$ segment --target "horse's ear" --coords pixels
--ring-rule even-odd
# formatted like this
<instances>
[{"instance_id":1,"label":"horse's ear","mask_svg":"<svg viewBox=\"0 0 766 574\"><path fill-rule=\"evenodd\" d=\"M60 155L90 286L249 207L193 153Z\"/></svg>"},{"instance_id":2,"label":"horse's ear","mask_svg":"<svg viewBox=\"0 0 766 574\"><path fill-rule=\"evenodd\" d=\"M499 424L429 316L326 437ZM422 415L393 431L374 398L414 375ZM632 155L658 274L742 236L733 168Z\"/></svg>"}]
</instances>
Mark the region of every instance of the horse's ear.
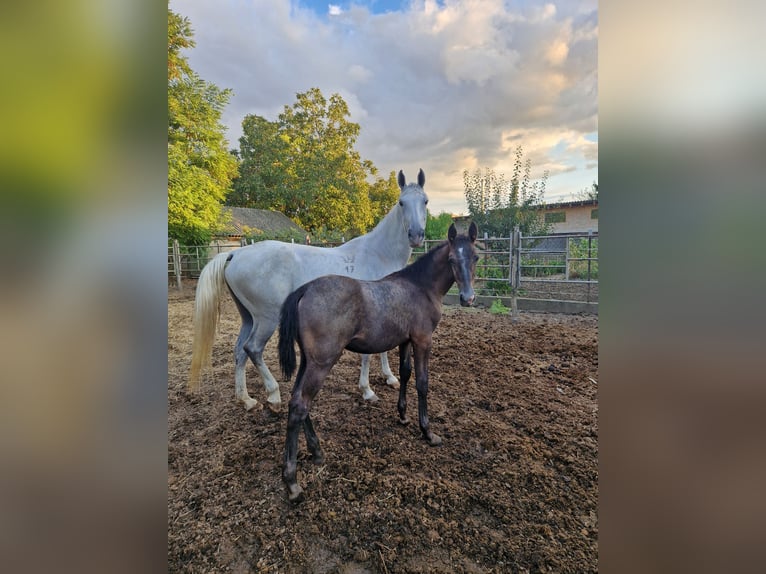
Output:
<instances>
[{"instance_id":1,"label":"horse's ear","mask_svg":"<svg viewBox=\"0 0 766 574\"><path fill-rule=\"evenodd\" d=\"M418 186L423 187L425 183L425 177L424 173L422 169L420 169L418 175L418 180L417 178Z\"/></svg>"},{"instance_id":2,"label":"horse's ear","mask_svg":"<svg viewBox=\"0 0 766 574\"><path fill-rule=\"evenodd\" d=\"M400 188L404 188L406 184L405 177L402 170L400 170L398 176L398 184Z\"/></svg>"},{"instance_id":3,"label":"horse's ear","mask_svg":"<svg viewBox=\"0 0 766 574\"><path fill-rule=\"evenodd\" d=\"M469 228L469 238L471 242L475 242L476 239L478 234L478 229L475 223L476 222L472 222Z\"/></svg>"},{"instance_id":4,"label":"horse's ear","mask_svg":"<svg viewBox=\"0 0 766 574\"><path fill-rule=\"evenodd\" d=\"M448 231L448 240L453 243L457 235L457 230L453 222L450 227Z\"/></svg>"}]
</instances>

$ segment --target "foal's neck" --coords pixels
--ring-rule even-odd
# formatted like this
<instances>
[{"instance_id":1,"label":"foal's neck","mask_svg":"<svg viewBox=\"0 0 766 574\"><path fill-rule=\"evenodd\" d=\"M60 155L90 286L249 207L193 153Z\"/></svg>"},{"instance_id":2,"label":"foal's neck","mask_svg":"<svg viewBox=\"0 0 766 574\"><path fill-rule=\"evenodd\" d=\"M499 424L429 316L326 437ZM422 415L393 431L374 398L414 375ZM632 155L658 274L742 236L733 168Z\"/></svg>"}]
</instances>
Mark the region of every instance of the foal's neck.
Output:
<instances>
[{"instance_id":1,"label":"foal's neck","mask_svg":"<svg viewBox=\"0 0 766 574\"><path fill-rule=\"evenodd\" d=\"M448 260L450 251L448 243L446 241L430 251L400 273L404 274L414 283L420 286L424 291L432 293L438 296L440 301L455 282L454 276Z\"/></svg>"}]
</instances>

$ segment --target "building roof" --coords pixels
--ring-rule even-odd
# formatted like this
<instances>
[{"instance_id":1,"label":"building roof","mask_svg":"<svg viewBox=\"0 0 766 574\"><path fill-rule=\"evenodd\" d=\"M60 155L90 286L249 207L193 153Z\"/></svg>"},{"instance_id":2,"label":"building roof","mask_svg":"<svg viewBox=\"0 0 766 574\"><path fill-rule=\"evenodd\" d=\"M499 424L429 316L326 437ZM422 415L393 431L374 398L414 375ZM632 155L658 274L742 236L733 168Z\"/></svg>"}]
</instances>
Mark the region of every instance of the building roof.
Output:
<instances>
[{"instance_id":1,"label":"building roof","mask_svg":"<svg viewBox=\"0 0 766 574\"><path fill-rule=\"evenodd\" d=\"M539 209L543 209L547 210L552 209L558 209L578 207L592 206L594 207L598 206L598 199L589 199L585 200L562 202L552 203L539 206Z\"/></svg>"},{"instance_id":2,"label":"building roof","mask_svg":"<svg viewBox=\"0 0 766 574\"><path fill-rule=\"evenodd\" d=\"M230 236L242 236L252 233L262 233L268 235L282 234L293 231L306 236L307 232L282 213L268 210L238 207L224 206L222 210L223 214L231 213L231 219L223 228L220 234Z\"/></svg>"}]
</instances>

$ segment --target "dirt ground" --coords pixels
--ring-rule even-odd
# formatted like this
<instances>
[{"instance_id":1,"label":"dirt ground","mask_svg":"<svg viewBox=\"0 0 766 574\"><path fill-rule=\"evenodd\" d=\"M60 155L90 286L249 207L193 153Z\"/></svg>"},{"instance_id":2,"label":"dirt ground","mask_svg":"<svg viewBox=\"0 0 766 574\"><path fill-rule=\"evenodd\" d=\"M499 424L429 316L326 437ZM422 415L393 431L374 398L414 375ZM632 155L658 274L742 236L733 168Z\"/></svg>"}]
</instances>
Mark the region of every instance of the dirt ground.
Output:
<instances>
[{"instance_id":1,"label":"dirt ground","mask_svg":"<svg viewBox=\"0 0 766 574\"><path fill-rule=\"evenodd\" d=\"M233 347L241 323L233 303L227 296L213 352L213 371L204 375L201 394L189 397L185 391L192 339L193 282L181 293L169 288L168 393L168 567L170 572L416 573L421 572L596 572L598 526L597 317L526 313L514 324L508 315L492 315L485 309L444 308L444 316L436 330L430 366L429 414L432 428L445 442L433 448L422 439L417 423L417 399L412 379L408 388L410 426L400 426L396 410L397 391L386 386L376 357L371 364L371 384L381 400L373 404L364 402L358 389L359 357L346 351L326 380L311 412L326 458L324 466L312 465L301 437L298 478L305 491L305 502L290 506L281 477L288 400L292 382L281 382L283 409L277 417L258 407L249 414L234 400ZM248 365L249 394L263 403L266 396L254 366ZM277 378L276 334L267 346L266 361ZM388 359L398 376L398 352L394 349Z\"/></svg>"}]
</instances>

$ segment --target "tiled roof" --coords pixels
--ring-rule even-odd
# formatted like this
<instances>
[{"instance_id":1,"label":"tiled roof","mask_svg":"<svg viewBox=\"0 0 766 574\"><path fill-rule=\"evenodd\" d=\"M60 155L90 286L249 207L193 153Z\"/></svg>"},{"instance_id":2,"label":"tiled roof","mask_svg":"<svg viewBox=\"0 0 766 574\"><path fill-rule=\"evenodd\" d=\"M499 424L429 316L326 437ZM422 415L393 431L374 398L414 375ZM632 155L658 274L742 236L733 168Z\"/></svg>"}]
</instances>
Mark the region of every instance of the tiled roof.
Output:
<instances>
[{"instance_id":1,"label":"tiled roof","mask_svg":"<svg viewBox=\"0 0 766 574\"><path fill-rule=\"evenodd\" d=\"M231 236L243 236L249 232L258 231L269 234L283 233L289 231L294 231L304 234L308 234L285 215L279 212L259 209L238 207L224 206L221 211L231 214L231 221L226 224L221 234Z\"/></svg>"}]
</instances>

